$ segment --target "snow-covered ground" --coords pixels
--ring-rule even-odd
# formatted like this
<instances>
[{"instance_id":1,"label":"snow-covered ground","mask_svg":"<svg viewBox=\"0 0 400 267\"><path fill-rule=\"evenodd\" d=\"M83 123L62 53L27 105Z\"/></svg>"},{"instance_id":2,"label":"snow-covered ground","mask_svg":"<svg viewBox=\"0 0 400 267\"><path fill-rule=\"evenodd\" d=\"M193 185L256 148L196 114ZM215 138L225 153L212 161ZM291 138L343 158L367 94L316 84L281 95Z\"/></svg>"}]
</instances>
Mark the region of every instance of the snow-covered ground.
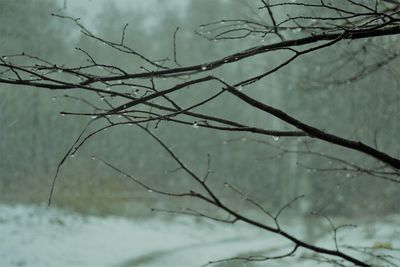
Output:
<instances>
[{"instance_id":1,"label":"snow-covered ground","mask_svg":"<svg viewBox=\"0 0 400 267\"><path fill-rule=\"evenodd\" d=\"M266 233L243 224L227 225L214 222L196 221L191 218L179 217L173 220L163 220L157 219L137 220L115 217L88 217L53 208L28 206L0 206L0 267L19 267L28 266L39 267L46 266L69 267L74 266L78 267L101 266L113 267L188 266L200 266L210 261L240 255L246 252L253 252L257 254L279 255L292 249L289 242L275 235ZM344 235L339 234L338 239L342 245L345 242L353 245L362 246L376 246L374 253L381 252L400 258L400 252L395 248L400 248L400 217L392 217L384 223L376 224L371 224L346 231ZM296 257L290 259L290 266L310 266L310 261L304 258L304 251L299 251ZM335 246L330 235L326 235L316 243L329 247ZM268 262L267 266L282 266L282 262ZM265 262L260 265L249 263L245 266L265 266ZM231 263L218 266L243 266ZM400 261L390 258L392 262L400 265ZM302 230L293 226L294 231Z\"/></svg>"}]
</instances>

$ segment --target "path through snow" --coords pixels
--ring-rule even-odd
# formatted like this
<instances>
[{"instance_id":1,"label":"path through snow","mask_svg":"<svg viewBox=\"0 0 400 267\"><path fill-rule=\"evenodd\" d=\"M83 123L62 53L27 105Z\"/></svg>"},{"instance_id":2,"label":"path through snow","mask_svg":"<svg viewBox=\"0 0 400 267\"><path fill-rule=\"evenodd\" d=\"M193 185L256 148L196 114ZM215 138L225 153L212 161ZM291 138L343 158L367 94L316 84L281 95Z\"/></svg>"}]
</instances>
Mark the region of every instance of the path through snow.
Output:
<instances>
[{"instance_id":1,"label":"path through snow","mask_svg":"<svg viewBox=\"0 0 400 267\"><path fill-rule=\"evenodd\" d=\"M117 217L87 217L53 208L26 206L0 206L0 267L43 267L47 266L70 267L155 267L201 266L209 261L238 255L247 252L256 252L277 254L287 252L292 248L287 241L275 235L269 234L242 224L228 225L211 222L200 222L184 217L178 217L174 220L162 221L158 219L142 220L134 220ZM398 220L394 219L391 223L369 226L367 237L365 228L347 232L352 234L339 238L344 242L354 242L358 245L371 245L372 239L389 245L393 248L400 247L400 232ZM290 266L309 266L310 261L302 259L298 256L290 262ZM333 242L329 236L318 242L325 246L332 246ZM267 266L282 266L282 262L269 262ZM265 262L261 265L251 263L246 266L265 266ZM242 266L232 263L221 266ZM375 227L373 233L371 237L371 227ZM400 256L398 252L390 252Z\"/></svg>"}]
</instances>

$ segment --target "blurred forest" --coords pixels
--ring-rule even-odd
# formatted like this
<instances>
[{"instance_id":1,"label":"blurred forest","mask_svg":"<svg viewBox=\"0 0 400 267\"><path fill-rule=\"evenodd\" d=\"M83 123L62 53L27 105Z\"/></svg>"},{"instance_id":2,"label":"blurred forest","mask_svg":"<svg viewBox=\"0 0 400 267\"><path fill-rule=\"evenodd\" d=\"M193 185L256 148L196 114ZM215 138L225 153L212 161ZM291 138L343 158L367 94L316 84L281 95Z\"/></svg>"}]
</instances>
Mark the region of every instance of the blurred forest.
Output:
<instances>
[{"instance_id":1,"label":"blurred forest","mask_svg":"<svg viewBox=\"0 0 400 267\"><path fill-rule=\"evenodd\" d=\"M399 213L400 187L396 184L344 166L336 158L366 166L376 166L375 160L356 152L300 137L279 138L261 137L243 133L233 133L161 122L149 125L189 165L198 172L206 172L209 153L212 171L209 180L222 196L239 208L246 207L244 201L223 185L226 181L272 210L276 209L300 195L306 196L296 203L297 211L306 214L314 212L347 217ZM0 31L2 38L0 49L5 56L24 52L66 65L86 60L84 56L76 47L90 50L99 62L117 65L135 71L141 67L134 59L118 53L83 36L72 23L50 15L55 13L81 17L81 23L105 39L120 40L123 27L127 22L126 42L152 58L173 57L173 35L177 26L177 59L181 65L191 65L215 59L264 42L262 38L248 38L237 41L226 40L210 41L193 32L203 30L199 25L206 22L236 18L265 20L261 12L257 13L258 1L190 1L178 8L178 1L157 1L157 7L148 12L131 7L122 9L112 1L105 1L95 16L88 18L68 6L72 1L38 1L21 0L17 1L0 1ZM398 139L400 132L399 59L388 60L378 68L365 67L388 57L388 52L400 49L397 35L376 39L344 42L303 57L263 81L254 85L250 94L312 125L351 139L362 141L396 157L400 157ZM148 215L151 207L167 208L171 205L182 206L179 200L170 200L142 189L97 160L101 158L114 162L120 168L159 188L187 188L192 186L168 155L143 132L135 127L121 126L102 133L90 140L73 158L69 158L63 167L54 194L54 205L79 211L99 214ZM93 111L73 96L87 96L73 90L61 92L0 84L0 203L46 203L57 165L90 118L85 117L61 116L60 111ZM199 108L205 112L268 128L287 130L283 124L272 117L251 108L242 109L236 98L228 96ZM241 81L255 68L266 69L286 56L285 52L277 52L231 64L215 72L228 81ZM175 97L183 102L193 103L211 88L176 93ZM158 79L156 83L167 86L169 81ZM374 52L364 53L365 47Z\"/></svg>"}]
</instances>

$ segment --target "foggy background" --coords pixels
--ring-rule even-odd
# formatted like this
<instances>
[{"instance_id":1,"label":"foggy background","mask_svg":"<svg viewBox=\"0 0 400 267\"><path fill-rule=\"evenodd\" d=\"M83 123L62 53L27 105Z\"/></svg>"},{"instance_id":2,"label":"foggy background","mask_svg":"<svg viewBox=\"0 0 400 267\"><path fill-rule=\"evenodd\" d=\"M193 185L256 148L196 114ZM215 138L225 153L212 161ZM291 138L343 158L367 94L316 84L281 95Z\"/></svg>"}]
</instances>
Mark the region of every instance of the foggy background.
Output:
<instances>
[{"instance_id":1,"label":"foggy background","mask_svg":"<svg viewBox=\"0 0 400 267\"><path fill-rule=\"evenodd\" d=\"M31 1L0 1L0 50L4 56L23 52L42 57L59 64L76 65L85 60L84 55L73 48L78 47L86 49L101 62L118 65L136 72L140 65L136 58L127 57L84 37L72 23L49 15L55 13L79 17L83 25L103 38L116 41L120 39L123 26L127 23L126 42L142 53L153 58L173 57L173 32L180 26L177 36L177 54L179 62L184 66L198 64L222 57L249 47L260 45L263 41L258 38L248 38L244 40L211 42L193 33L203 23L222 19L239 18L266 19L256 8L259 1L156 1L105 1ZM365 174L343 170L335 171L336 163L319 157L300 153L287 153L280 156L281 148L304 150L306 145L316 151L368 166L377 165L374 160L358 153L314 141L305 143L303 138L273 138L195 128L161 122L156 132L187 164L200 173L207 170L207 154L211 154L211 174L209 181L222 197L240 209L252 212L241 198L223 185L227 181L269 209L275 210L296 197L304 194L305 198L295 204L294 211L304 214L315 212L338 216L376 216L399 213L400 188L392 183ZM374 62L384 51L399 47L398 36L377 38L372 44L375 53L355 53L366 41L350 42L305 56L251 88L251 95L312 125L344 137L362 141L396 157L400 156L398 144L400 104L398 59L354 82L344 82L349 73L357 73L363 63ZM103 158L144 181L159 188L190 188L194 186L183 172L175 171L176 165L151 138L135 127L124 126L114 128L95 137L63 165L55 190L53 205L81 212L102 215L113 214L142 217L150 215L150 208L181 208L184 204L197 206L202 204L164 198L140 188L92 157ZM87 106L64 95L83 95L73 90L56 92L45 89L0 85L0 203L19 203L42 204L47 202L50 187L57 165L89 119L84 117L60 116L60 111L91 111ZM228 96L200 108L210 115L215 114L247 123L279 130L290 129L277 120L239 103L237 99ZM286 57L283 51L232 63L215 72L231 84L244 78L256 68L264 71ZM190 91L173 95L188 104L213 89L197 86ZM334 169L330 171L315 171L321 167ZM168 81L158 80L158 84L168 85ZM355 60L346 63L349 55ZM322 83L328 79L336 82Z\"/></svg>"}]
</instances>

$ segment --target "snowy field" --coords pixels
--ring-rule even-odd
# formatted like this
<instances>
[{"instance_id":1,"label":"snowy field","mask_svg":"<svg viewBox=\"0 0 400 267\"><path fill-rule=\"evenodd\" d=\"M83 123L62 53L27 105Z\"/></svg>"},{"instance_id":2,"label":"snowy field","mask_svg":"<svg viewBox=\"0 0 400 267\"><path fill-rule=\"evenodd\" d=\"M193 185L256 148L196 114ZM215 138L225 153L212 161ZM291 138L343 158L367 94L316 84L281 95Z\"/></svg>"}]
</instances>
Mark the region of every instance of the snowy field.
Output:
<instances>
[{"instance_id":1,"label":"snowy field","mask_svg":"<svg viewBox=\"0 0 400 267\"><path fill-rule=\"evenodd\" d=\"M117 217L87 217L53 208L28 206L0 206L0 267L17 267L30 266L35 267L50 266L65 267L69 266L84 267L128 267L139 266L143 267L158 266L200 266L210 261L240 255L247 252L257 255L278 255L289 251L293 248L288 242L278 236L263 232L243 224L227 225L214 222L197 221L186 217L178 217L173 220L160 221L159 219L135 220ZM381 266L394 266L391 262L400 266L400 261L392 257L400 257L400 252L396 249L400 247L400 217L392 217L379 224L372 223L349 230L338 236L340 244L349 244L362 247L375 247L373 253L391 254L390 262L381 262ZM246 266L290 266L312 266L317 263L307 258L308 253L300 249L295 257L281 261L274 261L258 263L246 263ZM333 248L334 244L330 233L316 241L318 245ZM243 266L243 262L236 263L230 262L212 265L216 266ZM300 232L301 228L291 227L294 232ZM331 266L319 264L318 266Z\"/></svg>"}]
</instances>

